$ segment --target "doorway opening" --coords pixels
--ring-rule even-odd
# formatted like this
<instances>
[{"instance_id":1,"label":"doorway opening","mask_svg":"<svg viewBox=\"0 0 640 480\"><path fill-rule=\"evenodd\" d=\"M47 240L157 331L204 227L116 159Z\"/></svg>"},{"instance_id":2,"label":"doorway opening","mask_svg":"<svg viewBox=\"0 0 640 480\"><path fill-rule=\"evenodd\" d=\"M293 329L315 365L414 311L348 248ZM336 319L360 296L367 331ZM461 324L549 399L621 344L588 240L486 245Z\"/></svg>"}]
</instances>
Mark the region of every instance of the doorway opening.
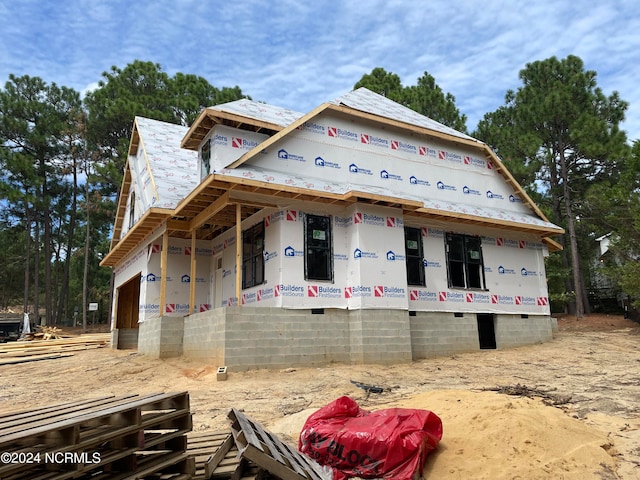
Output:
<instances>
[{"instance_id":1,"label":"doorway opening","mask_svg":"<svg viewBox=\"0 0 640 480\"><path fill-rule=\"evenodd\" d=\"M117 295L116 318L115 327L118 333L117 340L117 349L123 349L136 348L138 340L138 329L141 274L139 273L122 285L117 290Z\"/></svg>"},{"instance_id":2,"label":"doorway opening","mask_svg":"<svg viewBox=\"0 0 640 480\"><path fill-rule=\"evenodd\" d=\"M496 341L495 332L494 315L489 313L479 313L477 316L477 322L479 339L480 349L496 349Z\"/></svg>"}]
</instances>

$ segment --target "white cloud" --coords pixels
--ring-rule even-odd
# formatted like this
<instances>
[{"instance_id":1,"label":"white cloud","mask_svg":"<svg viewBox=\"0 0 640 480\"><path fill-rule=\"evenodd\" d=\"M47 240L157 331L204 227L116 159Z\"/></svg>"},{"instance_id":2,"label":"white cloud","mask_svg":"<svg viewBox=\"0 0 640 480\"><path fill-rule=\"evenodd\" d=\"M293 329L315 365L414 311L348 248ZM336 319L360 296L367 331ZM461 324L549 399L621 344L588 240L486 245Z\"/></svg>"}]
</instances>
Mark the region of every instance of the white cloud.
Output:
<instances>
[{"instance_id":1,"label":"white cloud","mask_svg":"<svg viewBox=\"0 0 640 480\"><path fill-rule=\"evenodd\" d=\"M505 91L521 86L517 73L529 62L574 54L580 56L588 69L598 72L598 83L607 95L616 89L630 105L625 126L631 138L640 139L640 88L637 81L640 67L640 21L635 4L629 0L596 1L542 0L525 4L504 0L489 0L485 2L349 0L342 2L289 0L277 2L246 0L225 3L194 0L141 0L137 2L78 0L55 3L24 0L10 4L0 1L0 82L11 73L35 76L85 92L113 65L122 68L135 59L160 63L167 73L185 72L203 76L217 87L238 85L253 98L304 112L351 89L361 76L377 66L399 75L404 85L413 85L426 70L445 91L455 95L458 108L469 117L468 126L472 130L483 115L503 104Z\"/></svg>"}]
</instances>

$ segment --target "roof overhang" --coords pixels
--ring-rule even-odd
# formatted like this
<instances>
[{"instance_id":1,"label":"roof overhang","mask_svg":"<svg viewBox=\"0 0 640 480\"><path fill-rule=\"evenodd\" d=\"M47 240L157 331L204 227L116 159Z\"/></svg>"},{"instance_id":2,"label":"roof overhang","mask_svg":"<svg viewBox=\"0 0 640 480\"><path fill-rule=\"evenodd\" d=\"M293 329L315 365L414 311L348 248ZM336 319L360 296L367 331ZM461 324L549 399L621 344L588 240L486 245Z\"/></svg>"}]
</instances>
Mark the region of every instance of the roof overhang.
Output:
<instances>
[{"instance_id":1,"label":"roof overhang","mask_svg":"<svg viewBox=\"0 0 640 480\"><path fill-rule=\"evenodd\" d=\"M152 208L147 211L125 235L122 239L116 242L115 232L110 251L103 259L100 263L101 266L114 266L123 259L149 236L153 232L172 216L172 210L157 208Z\"/></svg>"},{"instance_id":2,"label":"roof overhang","mask_svg":"<svg viewBox=\"0 0 640 480\"><path fill-rule=\"evenodd\" d=\"M211 174L186 198L173 210L151 208L123 238L115 244L100 264L104 266L114 266L142 243L153 232L165 223L170 234L178 237L189 238L195 233L197 239L211 239L236 225L236 204L242 205L243 220L265 208L277 209L296 203L304 202L345 207L358 203L400 209L407 218L463 224L535 235L543 240L551 251L562 249L561 245L546 237L561 234L565 231L556 226L529 224L429 208L419 201L355 190L343 194L314 190L219 174Z\"/></svg>"},{"instance_id":3,"label":"roof overhang","mask_svg":"<svg viewBox=\"0 0 640 480\"><path fill-rule=\"evenodd\" d=\"M186 134L181 143L181 148L197 151L201 143L214 126L221 124L229 126L234 128L257 132L272 134L276 133L284 129L282 125L245 116L228 112L218 110L213 107L208 107L201 112Z\"/></svg>"}]
</instances>

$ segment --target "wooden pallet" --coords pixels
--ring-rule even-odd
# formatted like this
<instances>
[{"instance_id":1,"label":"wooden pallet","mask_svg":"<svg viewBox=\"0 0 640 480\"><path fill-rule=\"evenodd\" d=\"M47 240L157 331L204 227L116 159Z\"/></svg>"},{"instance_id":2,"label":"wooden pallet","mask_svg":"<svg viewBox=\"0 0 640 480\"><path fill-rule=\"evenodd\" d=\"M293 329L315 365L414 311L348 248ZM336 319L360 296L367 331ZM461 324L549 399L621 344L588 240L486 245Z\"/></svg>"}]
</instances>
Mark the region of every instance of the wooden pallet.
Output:
<instances>
[{"instance_id":1,"label":"wooden pallet","mask_svg":"<svg viewBox=\"0 0 640 480\"><path fill-rule=\"evenodd\" d=\"M186 435L192 428L188 392L175 393L164 393L144 396L105 397L61 404L34 410L10 413L0 415L0 451L31 457L39 455L40 460L32 464L18 463L0 463L0 478L7 480L29 479L46 480L61 480L71 478L111 479L118 480L139 478L160 473L191 476L195 470L195 460L186 453L187 445ZM92 464L93 454L99 455L99 462ZM45 460L60 459L62 454L65 462Z\"/></svg>"},{"instance_id":2,"label":"wooden pallet","mask_svg":"<svg viewBox=\"0 0 640 480\"><path fill-rule=\"evenodd\" d=\"M282 480L332 480L333 476L332 472L290 446L285 444L274 435L266 431L257 423L251 420L238 410L233 409L227 414L232 423L231 427L236 445L242 457L247 459Z\"/></svg>"},{"instance_id":3,"label":"wooden pallet","mask_svg":"<svg viewBox=\"0 0 640 480\"><path fill-rule=\"evenodd\" d=\"M188 454L194 457L196 466L193 480L251 480L273 478L257 466L248 460L241 457L234 441L231 430L224 431L203 433L189 433L188 438Z\"/></svg>"}]
</instances>

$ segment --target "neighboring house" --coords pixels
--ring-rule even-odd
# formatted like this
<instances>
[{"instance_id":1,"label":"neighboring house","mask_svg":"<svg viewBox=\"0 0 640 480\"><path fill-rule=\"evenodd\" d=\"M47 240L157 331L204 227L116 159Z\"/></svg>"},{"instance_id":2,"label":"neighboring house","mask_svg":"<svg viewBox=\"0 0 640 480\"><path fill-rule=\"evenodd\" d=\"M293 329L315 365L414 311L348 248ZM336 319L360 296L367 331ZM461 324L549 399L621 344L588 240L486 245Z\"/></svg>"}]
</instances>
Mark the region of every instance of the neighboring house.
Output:
<instances>
[{"instance_id":1,"label":"neighboring house","mask_svg":"<svg viewBox=\"0 0 640 480\"><path fill-rule=\"evenodd\" d=\"M595 290L597 295L602 296L602 295L611 296L615 286L611 278L607 277L602 271L605 264L605 259L610 258L609 246L612 239L612 232L594 239L598 244L597 258L594 259L592 263L592 289ZM620 263L615 258L611 258L612 261L618 264Z\"/></svg>"},{"instance_id":2,"label":"neighboring house","mask_svg":"<svg viewBox=\"0 0 640 480\"><path fill-rule=\"evenodd\" d=\"M549 250L561 248L550 237L564 231L549 222L487 145L361 87L304 115L245 99L205 109L189 129L136 117L111 250L101 264L115 267L113 344L121 348L137 346L139 351L158 356L184 355L208 359L235 369L349 362L390 363L484 348L504 348L549 340L552 334L544 261Z\"/></svg>"},{"instance_id":3,"label":"neighboring house","mask_svg":"<svg viewBox=\"0 0 640 480\"><path fill-rule=\"evenodd\" d=\"M605 267L614 265L621 266L623 261L609 248L612 242L616 240L616 236L611 232L595 239L599 246L596 258L593 259L591 266L591 278L592 282L589 299L593 312L616 313L624 312L625 317L638 321L640 314L637 309L632 307L632 298L626 293L620 290L620 286L616 284L611 277L606 275L604 271Z\"/></svg>"}]
</instances>

